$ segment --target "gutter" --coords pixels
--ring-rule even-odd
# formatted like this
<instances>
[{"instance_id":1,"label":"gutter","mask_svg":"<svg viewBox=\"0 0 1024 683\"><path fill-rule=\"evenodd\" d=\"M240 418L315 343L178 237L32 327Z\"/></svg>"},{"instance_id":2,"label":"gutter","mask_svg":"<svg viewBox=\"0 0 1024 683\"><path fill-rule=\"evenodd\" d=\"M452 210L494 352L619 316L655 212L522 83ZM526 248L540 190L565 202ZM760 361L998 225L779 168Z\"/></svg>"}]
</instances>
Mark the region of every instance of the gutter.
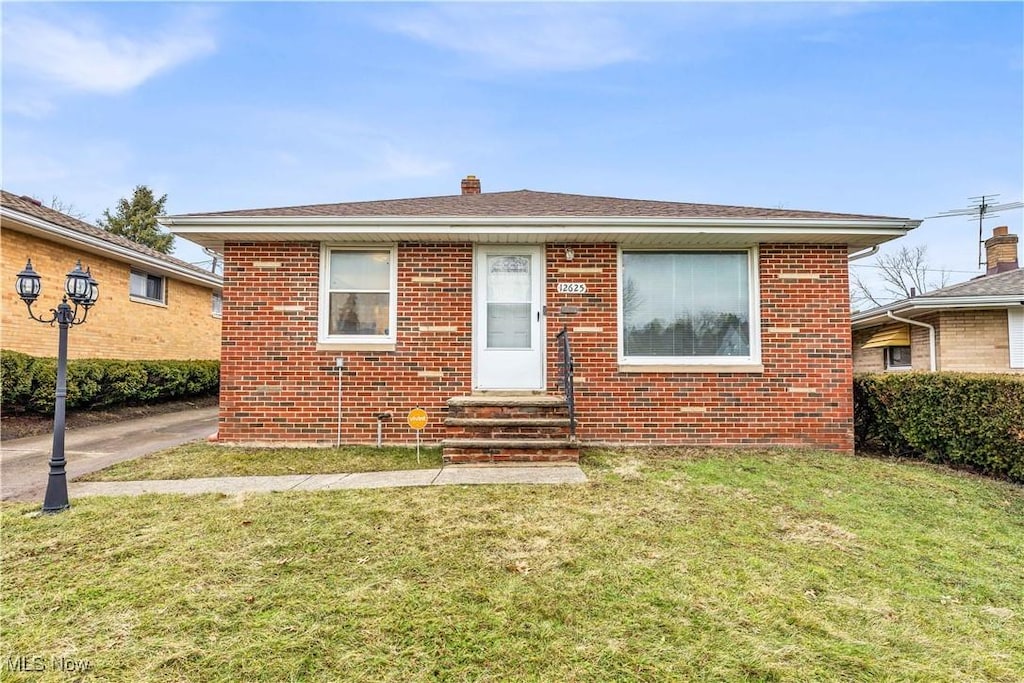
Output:
<instances>
[{"instance_id":1,"label":"gutter","mask_svg":"<svg viewBox=\"0 0 1024 683\"><path fill-rule=\"evenodd\" d=\"M936 347L935 328L931 324L895 316L891 311L887 311L887 316L892 319L901 322L927 328L929 332L930 362L930 371L936 371Z\"/></svg>"}]
</instances>

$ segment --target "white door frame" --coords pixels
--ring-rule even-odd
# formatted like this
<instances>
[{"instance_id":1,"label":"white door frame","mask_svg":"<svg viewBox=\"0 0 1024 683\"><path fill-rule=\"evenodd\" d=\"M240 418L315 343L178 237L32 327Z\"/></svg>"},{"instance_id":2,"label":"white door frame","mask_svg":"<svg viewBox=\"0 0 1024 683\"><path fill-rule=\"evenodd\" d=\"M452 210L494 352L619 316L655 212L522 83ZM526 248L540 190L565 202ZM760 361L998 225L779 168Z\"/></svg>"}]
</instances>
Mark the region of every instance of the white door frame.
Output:
<instances>
[{"instance_id":1,"label":"white door frame","mask_svg":"<svg viewBox=\"0 0 1024 683\"><path fill-rule=\"evenodd\" d=\"M472 268L473 272L472 321L472 382L474 390L483 390L542 391L546 390L547 360L547 343L545 307L546 299L546 275L545 248L543 244L500 245L478 244L474 248ZM481 385L480 376L481 352L484 339L484 323L480 322L485 314L484 310L486 291L482 289L486 283L480 281L483 260L485 254L510 254L528 252L535 256L535 267L533 275L533 286L536 292L533 298L538 307L538 311L531 311L531 316L537 326L537 340L536 359L538 366L538 380L535 386L503 387ZM539 322L536 316L540 313Z\"/></svg>"}]
</instances>

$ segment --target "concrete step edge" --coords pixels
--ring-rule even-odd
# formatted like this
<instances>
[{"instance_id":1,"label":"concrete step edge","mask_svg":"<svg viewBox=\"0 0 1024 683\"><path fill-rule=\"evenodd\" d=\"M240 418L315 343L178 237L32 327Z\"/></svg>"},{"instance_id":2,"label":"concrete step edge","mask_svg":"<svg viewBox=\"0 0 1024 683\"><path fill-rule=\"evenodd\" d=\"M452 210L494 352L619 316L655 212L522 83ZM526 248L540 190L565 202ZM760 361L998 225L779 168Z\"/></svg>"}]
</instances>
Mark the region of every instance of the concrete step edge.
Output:
<instances>
[{"instance_id":1,"label":"concrete step edge","mask_svg":"<svg viewBox=\"0 0 1024 683\"><path fill-rule=\"evenodd\" d=\"M490 426L513 427L567 427L571 424L568 418L534 418L510 416L508 417L486 418L448 418L444 421L446 426L465 426L470 427L474 426L485 427Z\"/></svg>"},{"instance_id":2,"label":"concrete step edge","mask_svg":"<svg viewBox=\"0 0 1024 683\"><path fill-rule=\"evenodd\" d=\"M518 396L514 395L506 396L481 396L470 395L449 398L447 402L448 406L515 407L523 406L530 407L540 407L564 405L566 400L560 396Z\"/></svg>"},{"instance_id":3,"label":"concrete step edge","mask_svg":"<svg viewBox=\"0 0 1024 683\"><path fill-rule=\"evenodd\" d=\"M441 441L442 448L480 449L497 449L501 448L514 449L538 449L553 449L557 448L572 449L578 448L578 444L568 439L560 439L556 440L548 439L446 439Z\"/></svg>"}]
</instances>

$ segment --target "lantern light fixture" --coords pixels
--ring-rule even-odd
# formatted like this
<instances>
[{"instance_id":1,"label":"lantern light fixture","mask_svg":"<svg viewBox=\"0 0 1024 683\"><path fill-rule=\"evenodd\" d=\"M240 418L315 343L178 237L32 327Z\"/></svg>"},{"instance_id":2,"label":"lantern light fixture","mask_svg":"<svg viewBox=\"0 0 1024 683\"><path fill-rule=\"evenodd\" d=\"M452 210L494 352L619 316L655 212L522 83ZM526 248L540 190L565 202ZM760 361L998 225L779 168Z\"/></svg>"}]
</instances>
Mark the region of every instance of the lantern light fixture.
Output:
<instances>
[{"instance_id":1,"label":"lantern light fixture","mask_svg":"<svg viewBox=\"0 0 1024 683\"><path fill-rule=\"evenodd\" d=\"M62 300L48 318L41 318L33 312L32 307L41 292L41 277L33 268L29 258L25 267L17 276L15 286L17 294L26 304L30 318L44 324L57 325L59 329L53 436L53 446L49 463L50 470L42 509L44 513L55 513L69 508L66 471L65 444L65 415L67 388L67 352L69 328L85 323L90 308L98 301L99 283L92 277L90 268L83 270L80 259L71 271L67 273ZM69 298L74 306L68 303Z\"/></svg>"}]
</instances>

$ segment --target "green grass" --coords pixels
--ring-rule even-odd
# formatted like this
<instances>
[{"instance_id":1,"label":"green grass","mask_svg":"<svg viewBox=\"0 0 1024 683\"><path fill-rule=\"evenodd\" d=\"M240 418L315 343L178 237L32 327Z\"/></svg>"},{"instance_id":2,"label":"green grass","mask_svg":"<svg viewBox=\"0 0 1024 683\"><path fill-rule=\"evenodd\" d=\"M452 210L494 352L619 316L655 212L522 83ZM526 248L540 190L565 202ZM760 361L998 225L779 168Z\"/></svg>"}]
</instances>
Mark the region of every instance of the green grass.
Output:
<instances>
[{"instance_id":1,"label":"green grass","mask_svg":"<svg viewBox=\"0 0 1024 683\"><path fill-rule=\"evenodd\" d=\"M3 505L0 655L59 656L90 661L92 680L137 681L535 680L540 681L674 680L1017 681L1024 679L1024 488L924 465L812 452L597 452L584 456L590 483L576 486L469 486L224 496L81 499L59 516L37 516L36 505ZM62 673L4 674L12 680L68 680Z\"/></svg>"},{"instance_id":2,"label":"green grass","mask_svg":"<svg viewBox=\"0 0 1024 683\"><path fill-rule=\"evenodd\" d=\"M437 447L422 447L418 463L415 448L397 447L345 446L338 448L253 448L225 446L201 442L194 442L162 451L137 459L123 462L93 473L76 478L76 481L120 481L230 476L284 475L293 474L320 474L437 468L441 466L441 450Z\"/></svg>"}]
</instances>

